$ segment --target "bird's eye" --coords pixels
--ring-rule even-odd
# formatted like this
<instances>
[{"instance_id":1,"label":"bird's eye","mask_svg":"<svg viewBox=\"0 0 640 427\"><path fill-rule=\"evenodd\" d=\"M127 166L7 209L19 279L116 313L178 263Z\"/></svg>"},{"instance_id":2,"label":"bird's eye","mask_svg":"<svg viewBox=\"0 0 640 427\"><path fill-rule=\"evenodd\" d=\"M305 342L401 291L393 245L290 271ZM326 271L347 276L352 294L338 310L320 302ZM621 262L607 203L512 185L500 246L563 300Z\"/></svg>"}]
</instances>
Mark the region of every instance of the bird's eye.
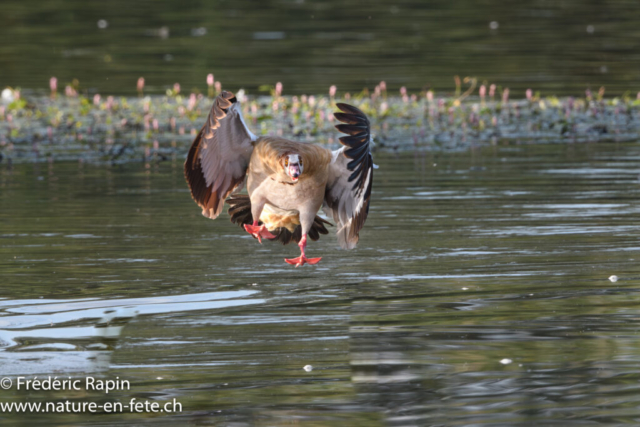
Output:
<instances>
[{"instance_id":1,"label":"bird's eye","mask_svg":"<svg viewBox=\"0 0 640 427\"><path fill-rule=\"evenodd\" d=\"M285 167L289 167L288 166L289 161L288 158L285 158Z\"/></svg>"}]
</instances>

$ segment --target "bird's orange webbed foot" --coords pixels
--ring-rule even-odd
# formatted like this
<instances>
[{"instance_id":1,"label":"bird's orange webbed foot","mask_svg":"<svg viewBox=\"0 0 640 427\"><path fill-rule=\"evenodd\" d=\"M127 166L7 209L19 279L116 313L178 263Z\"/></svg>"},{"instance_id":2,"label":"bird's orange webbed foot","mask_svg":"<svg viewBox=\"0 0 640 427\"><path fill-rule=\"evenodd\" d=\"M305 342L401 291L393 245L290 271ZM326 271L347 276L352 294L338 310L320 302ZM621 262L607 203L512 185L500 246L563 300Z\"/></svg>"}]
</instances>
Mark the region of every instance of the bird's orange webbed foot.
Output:
<instances>
[{"instance_id":1,"label":"bird's orange webbed foot","mask_svg":"<svg viewBox=\"0 0 640 427\"><path fill-rule=\"evenodd\" d=\"M322 259L321 257L315 258L307 258L305 254L306 244L306 233L301 239L298 245L299 245L301 251L301 255L297 258L285 259L285 262L296 267L302 266L306 263L313 265L317 264Z\"/></svg>"},{"instance_id":2,"label":"bird's orange webbed foot","mask_svg":"<svg viewBox=\"0 0 640 427\"><path fill-rule=\"evenodd\" d=\"M302 255L296 258L286 259L284 261L291 265L295 265L295 267L301 266L307 263L311 265L315 265L315 264L319 263L322 258L321 257L315 258L307 258L306 256Z\"/></svg>"},{"instance_id":3,"label":"bird's orange webbed foot","mask_svg":"<svg viewBox=\"0 0 640 427\"><path fill-rule=\"evenodd\" d=\"M245 224L244 227L246 231L254 237L258 239L259 243L262 243L262 238L271 239L277 238L269 232L265 225L259 226L257 221L254 221L253 225Z\"/></svg>"}]
</instances>

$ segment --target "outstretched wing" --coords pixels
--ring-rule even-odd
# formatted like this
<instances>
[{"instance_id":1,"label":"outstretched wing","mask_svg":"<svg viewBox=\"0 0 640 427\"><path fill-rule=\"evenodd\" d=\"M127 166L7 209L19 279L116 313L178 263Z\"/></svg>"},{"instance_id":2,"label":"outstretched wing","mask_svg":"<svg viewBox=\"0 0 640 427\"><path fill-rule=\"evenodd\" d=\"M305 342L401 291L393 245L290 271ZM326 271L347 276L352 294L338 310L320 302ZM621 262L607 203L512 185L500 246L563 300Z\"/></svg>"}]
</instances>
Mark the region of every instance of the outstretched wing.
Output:
<instances>
[{"instance_id":1,"label":"outstretched wing","mask_svg":"<svg viewBox=\"0 0 640 427\"><path fill-rule=\"evenodd\" d=\"M239 103L233 93L224 90L215 100L206 122L196 137L190 149L184 167L185 177L189 185L193 199L202 207L204 216L214 219L221 213L225 199L233 192L241 190L245 179L247 169L253 149L253 142L257 138L248 129L243 119Z\"/></svg>"},{"instance_id":2,"label":"outstretched wing","mask_svg":"<svg viewBox=\"0 0 640 427\"><path fill-rule=\"evenodd\" d=\"M368 214L372 185L373 172L374 166L371 153L371 140L369 120L363 112L357 108L343 103L338 103L337 107L343 112L334 114L335 118L345 124L335 125L339 131L348 135L340 138L340 142L345 146L334 152L329 168L329 177L325 193L323 208L327 215L332 216L338 228L338 240L342 248L351 249L355 247L359 239L359 233L365 222Z\"/></svg>"}]
</instances>

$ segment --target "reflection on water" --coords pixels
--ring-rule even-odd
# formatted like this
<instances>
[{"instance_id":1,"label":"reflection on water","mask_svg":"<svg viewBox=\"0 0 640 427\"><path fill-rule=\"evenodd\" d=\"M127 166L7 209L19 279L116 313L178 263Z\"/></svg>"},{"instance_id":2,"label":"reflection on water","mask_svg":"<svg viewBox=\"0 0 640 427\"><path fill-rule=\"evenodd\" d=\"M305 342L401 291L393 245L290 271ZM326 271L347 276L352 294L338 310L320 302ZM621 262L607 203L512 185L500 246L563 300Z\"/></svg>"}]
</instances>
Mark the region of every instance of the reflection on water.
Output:
<instances>
[{"instance_id":1,"label":"reflection on water","mask_svg":"<svg viewBox=\"0 0 640 427\"><path fill-rule=\"evenodd\" d=\"M360 91L364 87L372 88L382 79L395 94L402 85L415 92L429 86L439 91L454 91L453 75L474 76L511 89L512 96L523 97L525 89L541 90L544 95L581 95L588 86L595 92L604 84L609 96L637 90L640 60L638 51L640 3L627 0L589 1L584 0L499 2L429 0L377 1L334 0L314 1L265 0L258 8L253 1L129 1L89 2L82 0L51 0L34 7L27 1L4 0L0 22L0 84L46 90L50 76L57 76L61 85L78 78L82 88L102 93L135 94L137 78L145 76L147 92L160 93L179 81L184 91L206 91L205 76L211 72L231 91L244 87L254 94L261 85L283 82L286 93L327 93L330 85L337 85L339 91Z\"/></svg>"},{"instance_id":2,"label":"reflection on water","mask_svg":"<svg viewBox=\"0 0 640 427\"><path fill-rule=\"evenodd\" d=\"M317 268L290 269L281 259L294 254L296 247L257 243L223 217L213 222L200 216L184 185L180 162L103 168L76 164L21 165L0 170L0 376L27 374L100 375L132 381L132 390L114 393L113 398L127 401L133 397L165 401L177 398L185 410L179 417L154 415L154 423L196 423L208 425L472 425L498 425L632 423L640 414L640 362L638 294L639 193L638 144L489 147L464 153L377 155L378 171L371 214L357 251L339 251L333 235L310 245L308 251L324 258ZM103 423L129 425L149 414L63 416L59 419L82 424L104 418ZM0 400L50 400L48 393L24 394L0 391ZM24 415L23 419L37 421L38 415ZM75 398L93 399L89 392Z\"/></svg>"},{"instance_id":3,"label":"reflection on water","mask_svg":"<svg viewBox=\"0 0 640 427\"><path fill-rule=\"evenodd\" d=\"M52 313L48 316L26 315L11 316L12 308L3 308L4 317L0 317L0 360L2 366L2 375L11 376L42 374L91 374L109 370L112 351L124 327L137 313L134 307L121 307L105 310L98 310L78 316L69 316L64 313ZM21 308L29 308L30 301L15 300L11 302ZM56 327L60 323L72 325L64 327ZM96 318L89 323L86 318Z\"/></svg>"},{"instance_id":4,"label":"reflection on water","mask_svg":"<svg viewBox=\"0 0 640 427\"><path fill-rule=\"evenodd\" d=\"M54 372L58 374L76 372L89 373L102 371L109 368L110 358L125 325L138 315L146 315L219 309L244 305L262 303L261 299L244 298L258 291L236 291L232 292L213 292L161 297L98 299L93 298L74 300L14 300L0 301L2 313L0 317L0 361L4 367L1 373L7 375L44 374Z\"/></svg>"}]
</instances>

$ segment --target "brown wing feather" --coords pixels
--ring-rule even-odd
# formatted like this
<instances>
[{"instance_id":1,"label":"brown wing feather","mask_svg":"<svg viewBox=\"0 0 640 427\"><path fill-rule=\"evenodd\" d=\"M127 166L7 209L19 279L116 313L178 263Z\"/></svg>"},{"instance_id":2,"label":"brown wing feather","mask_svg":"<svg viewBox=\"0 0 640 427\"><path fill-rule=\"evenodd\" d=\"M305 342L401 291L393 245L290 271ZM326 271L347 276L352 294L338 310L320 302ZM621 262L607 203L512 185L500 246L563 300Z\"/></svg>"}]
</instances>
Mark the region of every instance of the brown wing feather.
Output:
<instances>
[{"instance_id":1,"label":"brown wing feather","mask_svg":"<svg viewBox=\"0 0 640 427\"><path fill-rule=\"evenodd\" d=\"M221 213L224 201L230 194L242 188L253 147L254 136L246 127L242 118L240 107L233 93L224 90L214 101L211 111L205 123L195 139L189 151L184 167L185 177L190 188L193 199L202 207L204 216L214 219Z\"/></svg>"}]
</instances>

